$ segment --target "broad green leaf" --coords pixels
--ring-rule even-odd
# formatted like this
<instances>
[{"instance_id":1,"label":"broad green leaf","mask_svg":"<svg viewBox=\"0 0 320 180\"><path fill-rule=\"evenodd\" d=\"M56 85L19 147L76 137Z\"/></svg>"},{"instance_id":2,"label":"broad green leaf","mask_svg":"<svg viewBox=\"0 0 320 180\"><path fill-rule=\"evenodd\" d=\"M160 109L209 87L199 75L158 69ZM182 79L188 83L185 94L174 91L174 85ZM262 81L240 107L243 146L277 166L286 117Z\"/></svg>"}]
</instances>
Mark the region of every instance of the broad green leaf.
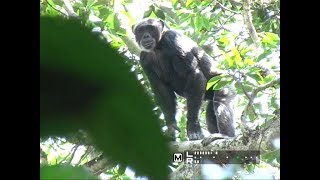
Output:
<instances>
[{"instance_id":1,"label":"broad green leaf","mask_svg":"<svg viewBox=\"0 0 320 180\"><path fill-rule=\"evenodd\" d=\"M47 0L49 4L53 6L54 8L56 4L56 2L55 4L53 0ZM51 6L50 5L50 7L51 7Z\"/></svg>"},{"instance_id":2,"label":"broad green leaf","mask_svg":"<svg viewBox=\"0 0 320 180\"><path fill-rule=\"evenodd\" d=\"M115 27L114 24L115 26L114 22L115 20L115 13L111 13L104 22L107 23L109 29L113 29L114 31Z\"/></svg>"},{"instance_id":3,"label":"broad green leaf","mask_svg":"<svg viewBox=\"0 0 320 180\"><path fill-rule=\"evenodd\" d=\"M273 33L267 32L264 33L273 41L279 41L280 39L278 35Z\"/></svg>"},{"instance_id":4,"label":"broad green leaf","mask_svg":"<svg viewBox=\"0 0 320 180\"><path fill-rule=\"evenodd\" d=\"M206 89L207 90L212 86L217 83L220 79L227 76L228 75L223 74L221 75L219 75L214 77L209 80L207 84Z\"/></svg>"},{"instance_id":5,"label":"broad green leaf","mask_svg":"<svg viewBox=\"0 0 320 180\"><path fill-rule=\"evenodd\" d=\"M80 167L75 167L68 165L56 165L52 166L46 166L40 167L40 179L46 180L47 179L74 179L93 180L99 180L99 178L92 175L89 171L84 168Z\"/></svg>"},{"instance_id":6,"label":"broad green leaf","mask_svg":"<svg viewBox=\"0 0 320 180\"><path fill-rule=\"evenodd\" d=\"M99 17L102 19L104 19L108 17L108 16L111 12L109 8L105 7L103 9L102 7L99 11Z\"/></svg>"},{"instance_id":7,"label":"broad green leaf","mask_svg":"<svg viewBox=\"0 0 320 180\"><path fill-rule=\"evenodd\" d=\"M208 30L212 29L211 28L209 22L210 24L209 19L205 18L202 18L203 26Z\"/></svg>"},{"instance_id":8,"label":"broad green leaf","mask_svg":"<svg viewBox=\"0 0 320 180\"><path fill-rule=\"evenodd\" d=\"M200 16L196 16L195 19L195 26L197 30L200 30L202 27L202 18Z\"/></svg>"},{"instance_id":9,"label":"broad green leaf","mask_svg":"<svg viewBox=\"0 0 320 180\"><path fill-rule=\"evenodd\" d=\"M232 83L232 77L228 76L230 77L224 78L223 78L213 86L213 90L219 90L225 86Z\"/></svg>"},{"instance_id":10,"label":"broad green leaf","mask_svg":"<svg viewBox=\"0 0 320 180\"><path fill-rule=\"evenodd\" d=\"M150 17L151 14L154 10L155 9L153 5L152 5L150 6L149 6L147 10L144 12L143 17L144 18Z\"/></svg>"},{"instance_id":11,"label":"broad green leaf","mask_svg":"<svg viewBox=\"0 0 320 180\"><path fill-rule=\"evenodd\" d=\"M253 72L255 73L250 73L246 74L247 76L253 79L258 83L261 84L259 82L263 80L263 77L259 74L261 73L257 73Z\"/></svg>"},{"instance_id":12,"label":"broad green leaf","mask_svg":"<svg viewBox=\"0 0 320 180\"><path fill-rule=\"evenodd\" d=\"M241 87L239 83L237 82L234 84L236 89L237 94L243 94L242 88Z\"/></svg>"},{"instance_id":13,"label":"broad green leaf","mask_svg":"<svg viewBox=\"0 0 320 180\"><path fill-rule=\"evenodd\" d=\"M271 106L275 108L276 109L280 108L279 107L279 103L277 101L279 100L274 96L272 97L271 98Z\"/></svg>"},{"instance_id":14,"label":"broad green leaf","mask_svg":"<svg viewBox=\"0 0 320 180\"><path fill-rule=\"evenodd\" d=\"M97 3L97 0L87 0L87 7L91 7L94 6L95 3Z\"/></svg>"},{"instance_id":15,"label":"broad green leaf","mask_svg":"<svg viewBox=\"0 0 320 180\"><path fill-rule=\"evenodd\" d=\"M277 159L279 163L280 161L280 150L278 149L276 150L262 154L261 155L261 159L266 162L269 163L270 163L274 160Z\"/></svg>"},{"instance_id":16,"label":"broad green leaf","mask_svg":"<svg viewBox=\"0 0 320 180\"><path fill-rule=\"evenodd\" d=\"M118 52L102 41L87 28L77 20L57 18L40 17L40 133L41 137L56 135L62 136L81 129L86 130L91 137L97 148L119 163L126 164L134 169L137 173L166 180L168 172L167 166L171 157L168 147L162 134L158 119L151 110L154 106L141 85L136 79L134 74L130 72L130 67L124 61Z\"/></svg>"},{"instance_id":17,"label":"broad green leaf","mask_svg":"<svg viewBox=\"0 0 320 180\"><path fill-rule=\"evenodd\" d=\"M115 15L114 20L114 29L115 31L119 31L121 23L120 24L120 20L117 15L116 17Z\"/></svg>"},{"instance_id":18,"label":"broad green leaf","mask_svg":"<svg viewBox=\"0 0 320 180\"><path fill-rule=\"evenodd\" d=\"M251 110L250 112L249 110L248 115L250 122L254 122L255 118L255 116Z\"/></svg>"},{"instance_id":19,"label":"broad green leaf","mask_svg":"<svg viewBox=\"0 0 320 180\"><path fill-rule=\"evenodd\" d=\"M165 15L163 11L159 9L157 9L155 13L158 18L165 20Z\"/></svg>"},{"instance_id":20,"label":"broad green leaf","mask_svg":"<svg viewBox=\"0 0 320 180\"><path fill-rule=\"evenodd\" d=\"M252 85L248 84L247 80L246 82L245 80L242 84L243 86L243 90L242 87L240 87L240 88L242 92L243 93L244 93L243 91L244 88L244 91L248 93L249 92L251 92L253 88Z\"/></svg>"},{"instance_id":21,"label":"broad green leaf","mask_svg":"<svg viewBox=\"0 0 320 180\"><path fill-rule=\"evenodd\" d=\"M273 79L274 81L275 75L274 74L270 74L266 76L263 80L263 84L265 84L271 82Z\"/></svg>"},{"instance_id":22,"label":"broad green leaf","mask_svg":"<svg viewBox=\"0 0 320 180\"><path fill-rule=\"evenodd\" d=\"M270 50L265 50L261 55L260 54L256 60L258 62L259 62L264 59L268 57L267 56L271 54L273 52Z\"/></svg>"}]
</instances>

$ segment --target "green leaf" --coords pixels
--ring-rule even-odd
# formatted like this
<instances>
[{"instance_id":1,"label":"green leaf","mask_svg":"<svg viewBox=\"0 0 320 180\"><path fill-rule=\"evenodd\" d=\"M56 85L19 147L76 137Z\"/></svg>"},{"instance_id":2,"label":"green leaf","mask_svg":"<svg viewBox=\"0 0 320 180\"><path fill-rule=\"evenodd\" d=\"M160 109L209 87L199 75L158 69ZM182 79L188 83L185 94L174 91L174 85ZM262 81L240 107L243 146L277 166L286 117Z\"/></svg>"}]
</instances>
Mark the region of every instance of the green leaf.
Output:
<instances>
[{"instance_id":1,"label":"green leaf","mask_svg":"<svg viewBox=\"0 0 320 180\"><path fill-rule=\"evenodd\" d=\"M114 23L113 21L114 25L114 29L115 31L119 31L121 29L120 26L121 25L120 20L118 17L118 16L115 15L114 18Z\"/></svg>"},{"instance_id":2,"label":"green leaf","mask_svg":"<svg viewBox=\"0 0 320 180\"><path fill-rule=\"evenodd\" d=\"M242 60L242 59L238 50L234 47L231 49L233 56L234 54L236 63Z\"/></svg>"},{"instance_id":3,"label":"green leaf","mask_svg":"<svg viewBox=\"0 0 320 180\"><path fill-rule=\"evenodd\" d=\"M157 17L163 20L165 20L165 15L163 11L159 9L157 9L155 13Z\"/></svg>"},{"instance_id":4,"label":"green leaf","mask_svg":"<svg viewBox=\"0 0 320 180\"><path fill-rule=\"evenodd\" d=\"M195 26L198 31L202 28L202 18L200 16L196 16L195 19Z\"/></svg>"},{"instance_id":5,"label":"green leaf","mask_svg":"<svg viewBox=\"0 0 320 180\"><path fill-rule=\"evenodd\" d=\"M264 80L263 79L263 78L259 72L250 72L246 74L248 76L253 79L257 82Z\"/></svg>"},{"instance_id":6,"label":"green leaf","mask_svg":"<svg viewBox=\"0 0 320 180\"><path fill-rule=\"evenodd\" d=\"M213 90L219 90L225 86L232 83L232 77L227 77L229 78L223 78L217 83L213 86Z\"/></svg>"},{"instance_id":7,"label":"green leaf","mask_svg":"<svg viewBox=\"0 0 320 180\"><path fill-rule=\"evenodd\" d=\"M89 171L84 168L80 167L73 167L69 165L56 165L52 166L44 166L40 167L40 179L80 179L95 180L99 180L99 178L92 175Z\"/></svg>"},{"instance_id":8,"label":"green leaf","mask_svg":"<svg viewBox=\"0 0 320 180\"><path fill-rule=\"evenodd\" d=\"M207 90L212 86L217 83L220 79L227 76L226 74L221 74L223 75L219 75L214 77L209 80L207 84L206 89Z\"/></svg>"},{"instance_id":9,"label":"green leaf","mask_svg":"<svg viewBox=\"0 0 320 180\"><path fill-rule=\"evenodd\" d=\"M248 58L244 60L245 65L249 65L250 66L254 64L254 63L253 59Z\"/></svg>"},{"instance_id":10,"label":"green leaf","mask_svg":"<svg viewBox=\"0 0 320 180\"><path fill-rule=\"evenodd\" d=\"M243 94L242 89L239 83L237 82L234 84L236 89L237 94Z\"/></svg>"},{"instance_id":11,"label":"green leaf","mask_svg":"<svg viewBox=\"0 0 320 180\"><path fill-rule=\"evenodd\" d=\"M270 38L270 40L275 41L279 41L280 39L278 35L274 33L269 32L265 32L266 35L268 35L266 36Z\"/></svg>"},{"instance_id":12,"label":"green leaf","mask_svg":"<svg viewBox=\"0 0 320 180\"><path fill-rule=\"evenodd\" d=\"M226 46L228 46L230 44L230 40L228 36L224 35L226 36L223 36L217 40L220 42L221 42Z\"/></svg>"},{"instance_id":13,"label":"green leaf","mask_svg":"<svg viewBox=\"0 0 320 180\"><path fill-rule=\"evenodd\" d=\"M211 29L209 19L207 18L202 18L203 26L208 30L210 30Z\"/></svg>"},{"instance_id":14,"label":"green leaf","mask_svg":"<svg viewBox=\"0 0 320 180\"><path fill-rule=\"evenodd\" d=\"M111 13L104 22L107 23L109 29L113 29L114 31L115 27L114 24L115 26L114 22L115 20L115 13Z\"/></svg>"},{"instance_id":15,"label":"green leaf","mask_svg":"<svg viewBox=\"0 0 320 180\"><path fill-rule=\"evenodd\" d=\"M185 6L188 7L193 1L194 0L187 0Z\"/></svg>"},{"instance_id":16,"label":"green leaf","mask_svg":"<svg viewBox=\"0 0 320 180\"><path fill-rule=\"evenodd\" d=\"M162 134L158 119L152 111L154 106L141 85L136 79L135 75L130 72L130 67L124 63L124 59L117 52L96 36L78 20L57 18L40 17L40 136L44 137L56 135L63 136L79 129L87 130L97 148L119 163L126 164L134 169L137 173L166 180L168 173L167 166L171 157L168 146Z\"/></svg>"},{"instance_id":17,"label":"green leaf","mask_svg":"<svg viewBox=\"0 0 320 180\"><path fill-rule=\"evenodd\" d=\"M250 112L249 110L248 115L250 122L254 122L255 118L255 116L251 110Z\"/></svg>"},{"instance_id":18,"label":"green leaf","mask_svg":"<svg viewBox=\"0 0 320 180\"><path fill-rule=\"evenodd\" d=\"M271 98L271 106L275 108L276 109L280 108L279 107L278 99L274 96L272 97Z\"/></svg>"},{"instance_id":19,"label":"green leaf","mask_svg":"<svg viewBox=\"0 0 320 180\"><path fill-rule=\"evenodd\" d=\"M274 74L270 74L268 75L264 78L263 79L263 80L262 84L265 84L270 82L275 79L275 75Z\"/></svg>"},{"instance_id":20,"label":"green leaf","mask_svg":"<svg viewBox=\"0 0 320 180\"><path fill-rule=\"evenodd\" d=\"M143 17L144 18L150 17L151 14L154 10L155 9L153 5L152 5L150 6L149 6L147 10L144 12Z\"/></svg>"},{"instance_id":21,"label":"green leaf","mask_svg":"<svg viewBox=\"0 0 320 180\"><path fill-rule=\"evenodd\" d=\"M172 0L172 4L175 5L176 5L177 1L178 0Z\"/></svg>"},{"instance_id":22,"label":"green leaf","mask_svg":"<svg viewBox=\"0 0 320 180\"><path fill-rule=\"evenodd\" d=\"M256 61L259 62L264 59L273 52L270 50L265 50L262 54L257 57Z\"/></svg>"},{"instance_id":23,"label":"green leaf","mask_svg":"<svg viewBox=\"0 0 320 180\"><path fill-rule=\"evenodd\" d=\"M278 149L276 150L262 154L261 155L261 159L266 162L269 163L270 163L275 160L275 159L280 160L280 150ZM278 162L280 162L279 160Z\"/></svg>"},{"instance_id":24,"label":"green leaf","mask_svg":"<svg viewBox=\"0 0 320 180\"><path fill-rule=\"evenodd\" d=\"M185 115L183 115L180 120L180 124L179 122L181 131L180 133L179 136L180 141L186 141L187 139L186 125L187 119Z\"/></svg>"},{"instance_id":25,"label":"green leaf","mask_svg":"<svg viewBox=\"0 0 320 180\"><path fill-rule=\"evenodd\" d=\"M96 2L97 4L97 0L87 0L87 7L92 7Z\"/></svg>"}]
</instances>

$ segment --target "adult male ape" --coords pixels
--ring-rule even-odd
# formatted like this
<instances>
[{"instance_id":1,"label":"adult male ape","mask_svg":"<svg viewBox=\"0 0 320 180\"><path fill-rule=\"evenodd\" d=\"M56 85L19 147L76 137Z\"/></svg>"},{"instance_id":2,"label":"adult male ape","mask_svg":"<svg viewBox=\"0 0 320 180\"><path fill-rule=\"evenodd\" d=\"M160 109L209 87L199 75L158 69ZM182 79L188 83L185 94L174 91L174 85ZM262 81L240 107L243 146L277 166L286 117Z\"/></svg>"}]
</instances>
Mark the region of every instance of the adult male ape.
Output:
<instances>
[{"instance_id":1,"label":"adult male ape","mask_svg":"<svg viewBox=\"0 0 320 180\"><path fill-rule=\"evenodd\" d=\"M176 107L176 97L175 93L187 99L187 133L189 140L195 140L202 139L203 136L198 119L200 107L203 100L209 100L206 112L206 120L208 129L210 133L220 133L232 137L236 134L233 125L233 110L230 103L234 96L234 92L227 88L215 92L211 90L206 91L206 84L209 79L223 72L216 68L217 64L211 57L198 47L196 43L187 37L175 31L171 30L163 31L164 25L163 21L156 19L146 19L133 27L133 31L137 42L142 50L140 57L140 63L149 80L157 102L164 114L169 131L178 130L175 119Z\"/></svg>"}]
</instances>

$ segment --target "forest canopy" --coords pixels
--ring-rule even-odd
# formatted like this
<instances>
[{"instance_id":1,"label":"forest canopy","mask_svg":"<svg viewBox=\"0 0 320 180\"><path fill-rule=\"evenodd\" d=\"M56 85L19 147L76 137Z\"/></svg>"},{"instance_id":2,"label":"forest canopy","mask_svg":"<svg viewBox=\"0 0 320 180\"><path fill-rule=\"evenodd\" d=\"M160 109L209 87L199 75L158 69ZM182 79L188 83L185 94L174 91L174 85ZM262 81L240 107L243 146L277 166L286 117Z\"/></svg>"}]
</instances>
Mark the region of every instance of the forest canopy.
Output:
<instances>
[{"instance_id":1,"label":"forest canopy","mask_svg":"<svg viewBox=\"0 0 320 180\"><path fill-rule=\"evenodd\" d=\"M40 153L40 179L95 179L131 179L142 177L165 179L169 176L172 179L192 179L196 178L207 179L222 179L226 178L245 179L280 179L280 5L280 0L256 1L240 0L195 0L77 0L40 0L40 118L41 122ZM157 106L148 80L139 63L139 55L141 51L134 38L131 27L145 18L157 18L163 20L167 29L174 29L195 41L201 48L218 62L218 67L229 74L215 77L207 83L207 89L215 90L230 85L236 89L235 116L236 138L220 139L203 148L201 141L188 141L186 129L187 113L185 99L178 97L176 119L181 132L177 132L177 141L168 143L165 136L167 128L161 109ZM261 153L258 164L220 164L190 165L183 163L172 163L172 154L189 150L257 150ZM209 136L205 123L205 105L200 112L200 124L205 136Z\"/></svg>"}]
</instances>

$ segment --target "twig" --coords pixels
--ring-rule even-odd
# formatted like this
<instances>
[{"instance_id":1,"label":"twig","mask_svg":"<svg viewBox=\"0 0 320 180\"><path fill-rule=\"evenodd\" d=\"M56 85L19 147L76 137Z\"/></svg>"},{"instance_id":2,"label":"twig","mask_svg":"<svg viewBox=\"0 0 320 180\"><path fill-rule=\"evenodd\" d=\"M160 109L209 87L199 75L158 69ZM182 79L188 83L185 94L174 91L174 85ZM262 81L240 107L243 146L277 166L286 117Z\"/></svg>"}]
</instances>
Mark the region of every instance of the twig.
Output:
<instances>
[{"instance_id":1,"label":"twig","mask_svg":"<svg viewBox=\"0 0 320 180\"><path fill-rule=\"evenodd\" d=\"M243 3L243 15L244 21L246 25L249 32L250 36L254 43L257 49L258 48L260 47L260 41L257 35L257 33L254 26L252 22L252 16L250 10L250 4L249 0L244 0Z\"/></svg>"},{"instance_id":2,"label":"twig","mask_svg":"<svg viewBox=\"0 0 320 180\"><path fill-rule=\"evenodd\" d=\"M52 8L63 15L67 17L69 15L67 15L61 11L52 6L47 0L46 0L47 4Z\"/></svg>"},{"instance_id":3,"label":"twig","mask_svg":"<svg viewBox=\"0 0 320 180\"><path fill-rule=\"evenodd\" d=\"M92 146L89 146L86 150L84 154L81 156L77 164L78 165L80 165L81 161L87 156L89 156L87 155L93 151L93 150Z\"/></svg>"},{"instance_id":4,"label":"twig","mask_svg":"<svg viewBox=\"0 0 320 180\"><path fill-rule=\"evenodd\" d=\"M63 161L64 161L68 158L70 154L73 155L71 154L75 155L74 154L77 149L79 145L74 145L76 146L73 146L71 151L58 163L57 164L63 163ZM71 156L71 161L69 160L68 164L69 162L69 165L72 160L73 156Z\"/></svg>"},{"instance_id":5,"label":"twig","mask_svg":"<svg viewBox=\"0 0 320 180\"><path fill-rule=\"evenodd\" d=\"M68 164L72 164L71 163L77 150L80 145L76 145L74 148L74 149L69 160Z\"/></svg>"},{"instance_id":6,"label":"twig","mask_svg":"<svg viewBox=\"0 0 320 180\"><path fill-rule=\"evenodd\" d=\"M221 3L217 2L218 6L222 9L233 13L236 14L240 14L240 12L232 11L234 10L229 9L223 5Z\"/></svg>"},{"instance_id":7,"label":"twig","mask_svg":"<svg viewBox=\"0 0 320 180\"><path fill-rule=\"evenodd\" d=\"M65 5L65 10L67 11L68 15L76 17L78 16L75 12L70 2L68 1L70 0L63 0L63 1Z\"/></svg>"},{"instance_id":8,"label":"twig","mask_svg":"<svg viewBox=\"0 0 320 180\"><path fill-rule=\"evenodd\" d=\"M258 93L259 92L264 90L275 85L275 84L279 84L280 82L280 78L279 76L277 77L272 81L263 85L259 86L258 86L254 89L249 97L249 101L245 108L245 109L242 114L241 117L241 122L245 123L245 119L247 114L247 112L249 108L252 104L255 98Z\"/></svg>"}]
</instances>

